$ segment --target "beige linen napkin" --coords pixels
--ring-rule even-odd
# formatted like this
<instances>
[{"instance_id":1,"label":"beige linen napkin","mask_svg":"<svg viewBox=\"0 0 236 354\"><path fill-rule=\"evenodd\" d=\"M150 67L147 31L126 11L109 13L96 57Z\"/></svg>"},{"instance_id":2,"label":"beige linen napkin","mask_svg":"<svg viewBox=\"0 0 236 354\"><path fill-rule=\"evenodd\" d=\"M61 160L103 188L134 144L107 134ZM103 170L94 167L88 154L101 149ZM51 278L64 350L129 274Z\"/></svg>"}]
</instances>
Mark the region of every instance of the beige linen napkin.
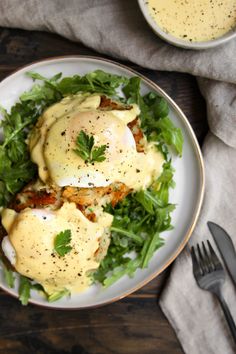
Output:
<instances>
[{"instance_id":1,"label":"beige linen napkin","mask_svg":"<svg viewBox=\"0 0 236 354\"><path fill-rule=\"evenodd\" d=\"M200 218L190 243L195 243L209 236L206 224L207 220L215 221L225 227L232 236L236 247L236 220L235 216L236 206L235 190L236 160L236 40L231 41L223 46L205 51L195 51L176 48L163 42L155 36L146 23L140 11L136 0L66 0L0 0L0 26L14 27L32 30L41 30L54 32L75 41L79 41L101 53L105 53L117 58L131 61L149 69L187 72L197 76L200 89L207 103L209 127L211 131L206 139L203 150L206 168L206 195ZM186 353L197 354L232 354L236 351L225 321L217 303L210 294L199 289L193 278L189 253L186 249L178 258L174 266L169 280L160 300L161 307L172 325ZM228 278L224 288L225 295L233 314L236 320L235 291Z\"/></svg>"}]
</instances>

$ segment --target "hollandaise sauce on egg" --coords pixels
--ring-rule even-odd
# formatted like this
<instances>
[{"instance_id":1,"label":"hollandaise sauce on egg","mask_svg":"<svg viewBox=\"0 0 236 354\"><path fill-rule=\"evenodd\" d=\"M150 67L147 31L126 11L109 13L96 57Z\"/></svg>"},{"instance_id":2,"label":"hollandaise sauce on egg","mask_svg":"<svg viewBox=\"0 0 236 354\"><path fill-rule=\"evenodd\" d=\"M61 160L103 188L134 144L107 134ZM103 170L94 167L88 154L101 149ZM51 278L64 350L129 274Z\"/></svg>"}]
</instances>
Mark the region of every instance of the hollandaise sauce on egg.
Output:
<instances>
[{"instance_id":1,"label":"hollandaise sauce on egg","mask_svg":"<svg viewBox=\"0 0 236 354\"><path fill-rule=\"evenodd\" d=\"M113 219L112 215L105 213L95 222L90 221L77 209L75 204L66 202L60 209L54 211L50 211L46 209L33 209L27 208L19 213L11 209L4 209L2 213L2 223L8 234L4 239L2 245L4 252L19 273L36 281L42 285L47 293L50 294L56 291L67 289L72 292L79 292L87 288L91 283L89 275L98 268L99 264L96 255L100 246L101 239L109 240L109 228ZM56 235L65 230L71 230L71 251L63 256L58 255L54 248L54 243Z\"/></svg>"},{"instance_id":2,"label":"hollandaise sauce on egg","mask_svg":"<svg viewBox=\"0 0 236 354\"><path fill-rule=\"evenodd\" d=\"M154 145L144 141L144 152L137 152L135 140L131 131L127 124L131 122L137 117L140 112L138 106L134 103L130 109L116 110L100 110L101 95L82 95L80 94L65 98L60 102L47 109L40 119L30 139L30 148L32 160L38 165L40 178L46 183L53 183L59 187L70 186L83 188L102 187L107 186L115 182L121 182L131 189L136 190L148 187L154 178L156 178L160 175L162 168L163 158ZM93 136L96 146L106 145L105 160L101 162L88 163L75 153L77 137L81 131Z\"/></svg>"}]
</instances>

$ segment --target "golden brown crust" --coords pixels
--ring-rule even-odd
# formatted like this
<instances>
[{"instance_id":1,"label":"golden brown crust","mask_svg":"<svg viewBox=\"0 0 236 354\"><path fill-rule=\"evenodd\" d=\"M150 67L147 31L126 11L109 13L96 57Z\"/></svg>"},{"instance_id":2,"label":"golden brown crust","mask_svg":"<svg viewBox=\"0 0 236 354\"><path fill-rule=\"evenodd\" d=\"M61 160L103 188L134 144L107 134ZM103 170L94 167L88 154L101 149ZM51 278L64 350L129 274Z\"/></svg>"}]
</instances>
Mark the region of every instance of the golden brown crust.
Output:
<instances>
[{"instance_id":1,"label":"golden brown crust","mask_svg":"<svg viewBox=\"0 0 236 354\"><path fill-rule=\"evenodd\" d=\"M101 100L99 108L101 110L128 110L132 109L132 107L131 105L127 105L116 102L107 97L108 96L103 95L102 97L101 95Z\"/></svg>"},{"instance_id":2,"label":"golden brown crust","mask_svg":"<svg viewBox=\"0 0 236 354\"><path fill-rule=\"evenodd\" d=\"M128 126L132 132L133 135L136 143L136 147L138 152L144 152L144 146L143 142L144 138L144 135L140 127L140 122L138 117L136 117L132 122L128 123ZM105 96L101 96L101 100L99 108L105 110L128 110L132 109L132 105L126 105L116 102Z\"/></svg>"},{"instance_id":3,"label":"golden brown crust","mask_svg":"<svg viewBox=\"0 0 236 354\"><path fill-rule=\"evenodd\" d=\"M144 152L144 135L140 127L139 119L137 117L136 119L129 123L128 122L128 127L129 127L134 137L136 145L136 148L138 152Z\"/></svg>"},{"instance_id":4,"label":"golden brown crust","mask_svg":"<svg viewBox=\"0 0 236 354\"><path fill-rule=\"evenodd\" d=\"M87 207L93 205L98 205L103 197L107 197L107 203L111 203L113 207L114 206L132 191L126 185L122 183L113 183L106 187L85 188L65 187L62 193L62 197L69 201L74 202L78 205Z\"/></svg>"},{"instance_id":5,"label":"golden brown crust","mask_svg":"<svg viewBox=\"0 0 236 354\"><path fill-rule=\"evenodd\" d=\"M17 213L27 208L45 208L58 209L65 201L74 202L79 210L91 221L96 221L96 215L94 212L86 210L89 206L101 205L101 199L104 198L104 204L111 203L113 207L120 201L128 195L132 190L122 183L113 183L106 187L85 188L69 187L64 187L59 193L51 188L49 192L47 189L36 190L37 183L31 183L24 187L22 191L17 194L8 207L15 210Z\"/></svg>"},{"instance_id":6,"label":"golden brown crust","mask_svg":"<svg viewBox=\"0 0 236 354\"><path fill-rule=\"evenodd\" d=\"M56 192L52 190L52 191L48 192L47 190L38 190L40 191L31 190L31 184L28 184L22 191L18 193L17 194L10 204L9 207L13 209L17 212L19 212L24 209L28 207L31 208L42 208L50 205L54 205L57 203L57 199Z\"/></svg>"}]
</instances>

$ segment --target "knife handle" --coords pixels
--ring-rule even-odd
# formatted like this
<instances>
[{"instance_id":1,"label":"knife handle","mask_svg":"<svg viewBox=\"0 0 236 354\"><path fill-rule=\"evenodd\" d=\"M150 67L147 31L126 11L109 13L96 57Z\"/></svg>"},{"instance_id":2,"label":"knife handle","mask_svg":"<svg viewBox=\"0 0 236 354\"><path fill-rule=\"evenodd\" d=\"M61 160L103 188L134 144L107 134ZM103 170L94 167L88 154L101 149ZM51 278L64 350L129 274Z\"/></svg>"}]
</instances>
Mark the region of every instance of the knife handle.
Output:
<instances>
[{"instance_id":1,"label":"knife handle","mask_svg":"<svg viewBox=\"0 0 236 354\"><path fill-rule=\"evenodd\" d=\"M227 304L224 299L223 296L218 296L219 301L225 316L227 322L230 329L232 335L235 342L236 344L236 326L230 311Z\"/></svg>"}]
</instances>

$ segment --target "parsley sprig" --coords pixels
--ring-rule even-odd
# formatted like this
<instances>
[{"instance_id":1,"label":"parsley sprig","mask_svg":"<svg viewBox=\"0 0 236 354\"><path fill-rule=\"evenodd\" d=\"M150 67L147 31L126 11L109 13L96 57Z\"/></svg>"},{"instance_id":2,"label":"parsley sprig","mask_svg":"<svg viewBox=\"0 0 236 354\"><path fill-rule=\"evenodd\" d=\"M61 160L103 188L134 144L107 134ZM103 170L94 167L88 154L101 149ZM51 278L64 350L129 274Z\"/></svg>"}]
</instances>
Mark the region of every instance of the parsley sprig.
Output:
<instances>
[{"instance_id":1,"label":"parsley sprig","mask_svg":"<svg viewBox=\"0 0 236 354\"><path fill-rule=\"evenodd\" d=\"M72 247L70 246L71 238L71 230L67 229L67 230L62 231L58 234L56 236L54 240L54 248L58 255L63 257L64 256L72 250Z\"/></svg>"},{"instance_id":2,"label":"parsley sprig","mask_svg":"<svg viewBox=\"0 0 236 354\"><path fill-rule=\"evenodd\" d=\"M98 147L94 147L94 138L92 135L90 136L86 134L83 130L81 130L77 138L76 142L77 148L73 150L84 160L84 161L89 163L100 162L104 161L106 159L105 155L105 151L107 147L106 145L102 145Z\"/></svg>"}]
</instances>

